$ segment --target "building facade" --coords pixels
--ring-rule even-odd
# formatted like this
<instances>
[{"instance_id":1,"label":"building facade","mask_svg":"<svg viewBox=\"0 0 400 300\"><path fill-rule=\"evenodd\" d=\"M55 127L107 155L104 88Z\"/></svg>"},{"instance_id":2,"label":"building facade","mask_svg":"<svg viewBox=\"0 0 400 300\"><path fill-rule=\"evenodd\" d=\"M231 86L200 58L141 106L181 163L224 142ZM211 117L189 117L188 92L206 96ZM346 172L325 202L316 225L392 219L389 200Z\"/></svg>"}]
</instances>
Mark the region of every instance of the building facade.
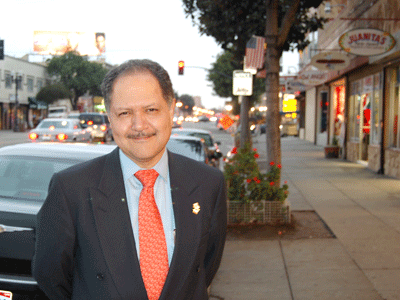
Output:
<instances>
[{"instance_id":1,"label":"building facade","mask_svg":"<svg viewBox=\"0 0 400 300\"><path fill-rule=\"evenodd\" d=\"M12 57L5 55L4 60L0 60L0 129L14 129L20 131L31 128L37 124L39 120L45 116L46 112L47 106L41 103L37 103L35 99L36 95L40 89L50 83L50 79L46 72L46 68L43 64L29 62L28 60Z\"/></svg>"},{"instance_id":2,"label":"building facade","mask_svg":"<svg viewBox=\"0 0 400 300\"><path fill-rule=\"evenodd\" d=\"M301 72L317 71L312 59L314 55L328 51L341 54L344 59L348 59L347 65L334 71L325 70L321 72L322 81L316 84L308 86L305 96L305 131L304 138L317 144L324 146L331 143L334 138L338 138L342 151L342 158L363 164L373 171L400 178L400 143L398 115L400 110L400 3L395 0L369 0L365 1L347 0L329 1L328 9L325 2L318 8L318 14L330 19L318 33L317 43L303 52L300 58L302 68ZM370 47L375 42L376 48L381 44L391 42L384 52L376 54L371 49L363 48L370 41ZM347 32L350 41L352 49L343 47Z\"/></svg>"}]
</instances>

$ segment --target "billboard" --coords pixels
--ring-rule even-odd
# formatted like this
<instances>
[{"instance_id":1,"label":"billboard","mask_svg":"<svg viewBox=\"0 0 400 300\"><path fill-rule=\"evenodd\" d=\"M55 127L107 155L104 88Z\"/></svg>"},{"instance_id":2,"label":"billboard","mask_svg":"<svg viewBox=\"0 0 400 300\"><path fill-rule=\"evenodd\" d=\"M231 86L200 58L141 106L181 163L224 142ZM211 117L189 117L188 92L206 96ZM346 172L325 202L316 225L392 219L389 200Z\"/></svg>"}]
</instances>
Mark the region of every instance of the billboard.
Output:
<instances>
[{"instance_id":1,"label":"billboard","mask_svg":"<svg viewBox=\"0 0 400 300\"><path fill-rule=\"evenodd\" d=\"M98 56L105 53L105 33L93 33L71 32L49 31L34 31L33 41L33 51L38 54L45 55L62 55L70 51L74 51L81 55Z\"/></svg>"}]
</instances>

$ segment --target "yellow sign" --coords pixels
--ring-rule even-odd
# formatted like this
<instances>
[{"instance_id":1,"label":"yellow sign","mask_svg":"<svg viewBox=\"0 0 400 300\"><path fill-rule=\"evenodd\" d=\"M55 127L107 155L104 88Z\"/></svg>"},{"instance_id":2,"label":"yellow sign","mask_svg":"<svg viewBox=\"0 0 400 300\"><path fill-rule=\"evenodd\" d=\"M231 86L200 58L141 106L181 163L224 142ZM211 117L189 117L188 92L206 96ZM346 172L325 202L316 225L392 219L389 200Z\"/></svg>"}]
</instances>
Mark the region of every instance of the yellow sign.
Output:
<instances>
[{"instance_id":1,"label":"yellow sign","mask_svg":"<svg viewBox=\"0 0 400 300\"><path fill-rule=\"evenodd\" d=\"M295 99L284 99L282 102L282 112L296 112L297 110L297 100Z\"/></svg>"}]
</instances>

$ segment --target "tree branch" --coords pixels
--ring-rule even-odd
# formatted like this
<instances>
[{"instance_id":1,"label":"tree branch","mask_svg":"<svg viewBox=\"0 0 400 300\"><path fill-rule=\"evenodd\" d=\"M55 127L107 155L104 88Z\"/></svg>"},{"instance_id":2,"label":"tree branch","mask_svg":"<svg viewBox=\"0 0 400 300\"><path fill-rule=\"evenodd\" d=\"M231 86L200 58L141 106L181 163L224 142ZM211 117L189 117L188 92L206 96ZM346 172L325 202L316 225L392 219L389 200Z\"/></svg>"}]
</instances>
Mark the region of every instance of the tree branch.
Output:
<instances>
[{"instance_id":1,"label":"tree branch","mask_svg":"<svg viewBox=\"0 0 400 300\"><path fill-rule=\"evenodd\" d=\"M293 24L293 21L298 10L300 4L300 0L293 0L291 5L289 9L286 13L282 21L282 25L279 31L278 38L277 49L282 49L286 41L291 28Z\"/></svg>"}]
</instances>

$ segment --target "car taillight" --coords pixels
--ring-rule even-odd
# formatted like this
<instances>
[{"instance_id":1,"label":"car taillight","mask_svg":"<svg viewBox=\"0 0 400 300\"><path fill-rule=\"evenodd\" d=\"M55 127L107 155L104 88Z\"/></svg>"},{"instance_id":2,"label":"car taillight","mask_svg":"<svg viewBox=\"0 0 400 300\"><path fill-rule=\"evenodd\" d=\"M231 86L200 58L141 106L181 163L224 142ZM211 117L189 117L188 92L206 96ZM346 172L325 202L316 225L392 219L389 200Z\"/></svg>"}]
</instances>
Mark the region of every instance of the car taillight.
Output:
<instances>
[{"instance_id":1,"label":"car taillight","mask_svg":"<svg viewBox=\"0 0 400 300\"><path fill-rule=\"evenodd\" d=\"M101 131L106 131L107 130L107 126L105 125L101 125L100 127Z\"/></svg>"},{"instance_id":2,"label":"car taillight","mask_svg":"<svg viewBox=\"0 0 400 300\"><path fill-rule=\"evenodd\" d=\"M91 120L90 120L86 123L89 125L93 125L93 121Z\"/></svg>"},{"instance_id":3,"label":"car taillight","mask_svg":"<svg viewBox=\"0 0 400 300\"><path fill-rule=\"evenodd\" d=\"M31 133L30 132L29 137L31 140L36 140L38 138L38 134L34 133Z\"/></svg>"},{"instance_id":4,"label":"car taillight","mask_svg":"<svg viewBox=\"0 0 400 300\"><path fill-rule=\"evenodd\" d=\"M66 140L68 137L66 134L61 133L57 135L56 138L60 141Z\"/></svg>"}]
</instances>

